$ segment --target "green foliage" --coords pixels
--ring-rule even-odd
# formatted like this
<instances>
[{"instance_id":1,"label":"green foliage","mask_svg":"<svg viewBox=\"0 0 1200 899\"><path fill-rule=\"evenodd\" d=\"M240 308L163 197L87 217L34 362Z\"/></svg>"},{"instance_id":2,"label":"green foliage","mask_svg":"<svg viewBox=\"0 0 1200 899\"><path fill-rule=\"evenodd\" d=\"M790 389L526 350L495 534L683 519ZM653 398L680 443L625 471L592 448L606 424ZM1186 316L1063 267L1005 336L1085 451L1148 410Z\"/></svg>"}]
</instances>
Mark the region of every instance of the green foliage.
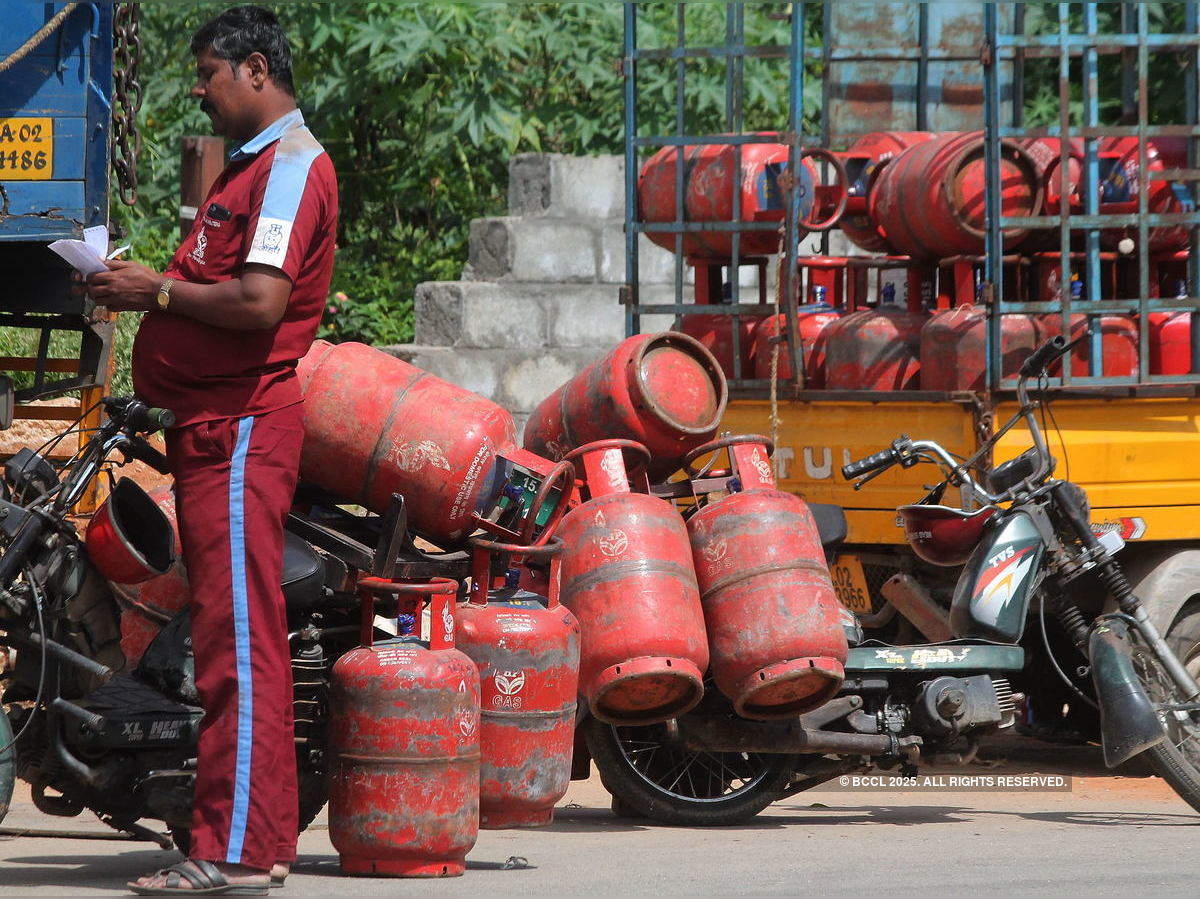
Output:
<instances>
[{"instance_id":1,"label":"green foliage","mask_svg":"<svg viewBox=\"0 0 1200 899\"><path fill-rule=\"evenodd\" d=\"M456 278L466 257L467 229L471 218L504 213L508 158L516 152L620 153L623 139L621 77L622 5L611 1L508 3L477 0L434 0L422 3L373 2L276 4L277 11L293 43L299 101L310 125L333 157L341 188L341 231L332 293L347 297L331 301L321 335L383 344L411 339L412 289L423 280ZM191 33L225 3L143 3L143 81L141 195L134 211L114 206L114 216L128 229L138 260L163 265L175 245L180 136L208 132L208 123L191 97L192 61L186 44ZM777 129L786 125L787 72L780 60L747 63L746 128ZM724 62L694 61L687 71L688 128L695 130L725 130ZM643 134L674 129L675 66L646 63L640 72ZM675 3L649 3L640 14L642 46L668 46L674 41ZM687 7L688 40L722 41L726 30L725 5L699 3ZM749 42L787 42L787 22L753 13L746 15ZM811 78L804 98L809 115L815 114L820 84ZM810 38L815 40L818 9L811 3Z\"/></svg>"}]
</instances>

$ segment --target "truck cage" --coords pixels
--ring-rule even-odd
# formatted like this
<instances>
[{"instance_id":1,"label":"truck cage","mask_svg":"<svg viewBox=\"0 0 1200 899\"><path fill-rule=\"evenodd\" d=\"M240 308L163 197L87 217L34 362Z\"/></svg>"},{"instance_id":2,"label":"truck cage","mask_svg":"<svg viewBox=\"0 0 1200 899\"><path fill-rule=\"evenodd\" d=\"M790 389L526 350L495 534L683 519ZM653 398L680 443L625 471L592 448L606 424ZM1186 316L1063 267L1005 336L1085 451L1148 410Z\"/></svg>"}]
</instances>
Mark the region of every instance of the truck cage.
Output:
<instances>
[{"instance_id":1,"label":"truck cage","mask_svg":"<svg viewBox=\"0 0 1200 899\"><path fill-rule=\"evenodd\" d=\"M1200 381L1200 211L1197 207L1200 68L1200 2L1171 4L1182 10L1183 30L1157 30L1144 3L858 3L854 2L724 3L724 33L721 42L689 43L689 7L714 4L625 0L623 49L626 281L621 290L628 334L640 333L643 315L685 316L700 311L686 299L684 236L696 232L729 232L733 252L725 262L727 301L703 306L703 315L731 317L731 395L753 397L769 390L794 400L840 399L979 402L979 395L930 391L806 389L797 333L802 194L783 176L783 222L744 221L740 190L732 189L732 215L729 221L690 221L684 212L684 148L700 144L732 146L735 171L740 171L745 146L770 142L787 144L789 173L809 146L839 149L850 138L893 127L895 97L911 103L907 121L914 130L984 130L986 229L977 301L988 309L986 392L1008 393L1015 379L1002 375L1000 334L1004 315L1060 315L1065 334L1081 314L1091 323L1103 315L1130 315L1138 324L1138 371L1129 376L1103 376L1100 330L1091 329L1089 372L1074 371L1069 358L1049 384L1058 390L1087 395L1195 395ZM1074 140L1083 142L1082 211L1060 201L1058 214L1002 217L999 185L1001 141L1037 137L1060 138L1060 197L1068 197L1069 150ZM783 241L776 303L786 322L786 350L794 376L787 382L749 377L743 369L741 321L775 313L760 275L758 303L743 302L739 270L751 264L765 274L767 260L741 255L743 234L781 228ZM1148 188L1137 191L1136 210L1102 211L1097 143L1100 137L1137 138L1139 182L1170 181L1182 212L1157 214L1148 210ZM1003 242L1007 227L1058 232L1061 286L1057 300L1023 300L1006 293L1005 267L1020 259ZM759 60L780 60L789 73L785 122L777 134L745 129L746 65ZM677 147L674 221L642 222L639 215L638 180L641 155ZM1186 268L1187 296L1152 297L1150 229L1183 226L1190 231ZM688 66L723 62L725 98L722 133L688 133ZM1190 313L1191 369L1187 374L1155 375L1149 372L1151 314ZM1126 228L1136 231L1136 298L1102 298L1100 268L1115 255L1101 249L1100 229ZM644 300L639 277L642 235L668 234L675 238L673 303ZM673 126L668 133L643 134L639 69L657 65L673 67ZM1184 98L1183 122L1162 123L1147 86L1152 54L1173 53L1183 62ZM1057 61L1058 122L1038 127L1026 125L1028 72L1040 60ZM941 75L981 68L978 111L965 116L945 112ZM1186 140L1188 168L1148 169L1147 142L1160 137ZM664 18L669 7L674 13L674 40L670 45L640 47L639 34L646 16ZM786 22L787 40L757 45L747 42L747 13ZM952 17L976 16L978 42L969 48L942 39ZM867 31L900 32L879 24L890 17L904 20L916 37L890 46L872 41ZM806 78L820 77L819 125L806 124ZM1120 57L1119 89L1098 76L1101 57ZM889 265L882 257L849 257L865 269ZM878 121L862 116L860 129L844 127L865 109L879 109ZM1119 124L1102 123L1101 109L1120 107ZM1082 269L1083 297L1072 298L1070 284ZM909 83L897 85L894 71L915 71ZM817 46L807 33L819 20L822 40ZM1035 28L1029 12L1035 6L1042 14ZM828 253L829 233L821 236L820 252Z\"/></svg>"}]
</instances>

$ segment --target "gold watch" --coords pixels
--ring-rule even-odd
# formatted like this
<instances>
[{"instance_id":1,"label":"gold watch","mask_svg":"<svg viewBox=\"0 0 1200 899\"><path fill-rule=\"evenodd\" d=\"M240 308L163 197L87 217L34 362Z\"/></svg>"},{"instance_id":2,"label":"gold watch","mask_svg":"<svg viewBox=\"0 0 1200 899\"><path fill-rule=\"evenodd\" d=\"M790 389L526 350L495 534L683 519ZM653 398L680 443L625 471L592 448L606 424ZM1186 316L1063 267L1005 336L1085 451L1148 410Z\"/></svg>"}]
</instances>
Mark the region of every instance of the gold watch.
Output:
<instances>
[{"instance_id":1,"label":"gold watch","mask_svg":"<svg viewBox=\"0 0 1200 899\"><path fill-rule=\"evenodd\" d=\"M175 283L175 279L167 278L160 285L156 298L158 309L165 312L168 308L170 300L170 291Z\"/></svg>"}]
</instances>

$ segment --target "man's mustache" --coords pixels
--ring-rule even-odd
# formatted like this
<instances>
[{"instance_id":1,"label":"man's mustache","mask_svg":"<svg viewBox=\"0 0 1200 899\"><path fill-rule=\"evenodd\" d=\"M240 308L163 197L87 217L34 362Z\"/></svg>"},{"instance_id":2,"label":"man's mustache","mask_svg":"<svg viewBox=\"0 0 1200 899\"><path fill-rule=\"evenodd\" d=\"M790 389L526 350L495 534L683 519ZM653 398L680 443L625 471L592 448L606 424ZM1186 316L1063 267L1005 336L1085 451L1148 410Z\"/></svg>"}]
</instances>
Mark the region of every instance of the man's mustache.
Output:
<instances>
[{"instance_id":1,"label":"man's mustache","mask_svg":"<svg viewBox=\"0 0 1200 899\"><path fill-rule=\"evenodd\" d=\"M202 100L200 104L200 111L211 116L215 111L215 109L211 103L206 100Z\"/></svg>"}]
</instances>

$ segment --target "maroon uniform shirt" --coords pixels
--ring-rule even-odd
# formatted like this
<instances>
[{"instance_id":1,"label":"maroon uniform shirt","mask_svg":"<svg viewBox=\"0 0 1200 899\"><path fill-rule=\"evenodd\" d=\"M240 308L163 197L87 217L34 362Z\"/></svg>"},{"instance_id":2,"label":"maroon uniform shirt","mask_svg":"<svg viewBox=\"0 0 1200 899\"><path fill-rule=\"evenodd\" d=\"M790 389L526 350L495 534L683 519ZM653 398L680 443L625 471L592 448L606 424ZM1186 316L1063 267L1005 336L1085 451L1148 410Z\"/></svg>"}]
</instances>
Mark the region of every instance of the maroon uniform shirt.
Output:
<instances>
[{"instance_id":1,"label":"maroon uniform shirt","mask_svg":"<svg viewBox=\"0 0 1200 899\"><path fill-rule=\"evenodd\" d=\"M168 311L150 311L143 319L133 347L133 378L136 394L153 405L174 411L177 427L213 420L263 414L301 401L295 365L310 347L323 313L332 273L338 211L336 175L329 157L305 125L298 109L278 120L233 153L199 210L193 228L168 265L166 277L206 285L240 277L246 263L266 264L282 271L292 282L292 292L282 321L270 330L236 330L212 326Z\"/></svg>"}]
</instances>

